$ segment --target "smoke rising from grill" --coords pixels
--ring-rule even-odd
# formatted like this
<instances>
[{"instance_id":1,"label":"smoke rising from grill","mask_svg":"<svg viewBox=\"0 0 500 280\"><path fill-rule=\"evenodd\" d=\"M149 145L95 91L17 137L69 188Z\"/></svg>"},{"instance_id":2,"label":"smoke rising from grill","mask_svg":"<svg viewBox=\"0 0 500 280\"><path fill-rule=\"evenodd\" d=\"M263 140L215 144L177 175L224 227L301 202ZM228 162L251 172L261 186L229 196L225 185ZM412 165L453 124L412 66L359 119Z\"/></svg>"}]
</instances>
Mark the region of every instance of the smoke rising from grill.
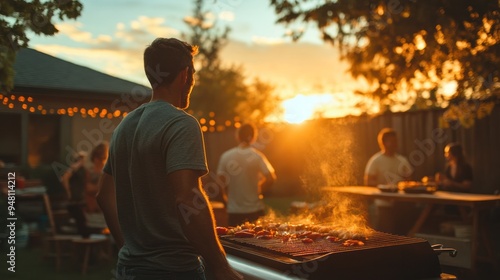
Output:
<instances>
[{"instance_id":1,"label":"smoke rising from grill","mask_svg":"<svg viewBox=\"0 0 500 280\"><path fill-rule=\"evenodd\" d=\"M301 135L303 143L307 143L303 151L304 157L301 179L309 203L303 203L299 206L292 208L296 212L285 217L272 213L260 220L266 222L272 221L280 223L314 225L313 230L319 231L323 230L327 232L332 229L345 233L346 237L368 236L373 230L367 226L366 218L367 216L365 207L360 203L347 197L325 192L322 188L326 186L342 186L357 185L355 173L357 169L354 153L354 138L348 122L325 122L310 124L310 128Z\"/></svg>"},{"instance_id":2,"label":"smoke rising from grill","mask_svg":"<svg viewBox=\"0 0 500 280\"><path fill-rule=\"evenodd\" d=\"M304 172L301 177L304 187L308 193L318 193L322 187L327 186L350 185L356 185L355 169L356 170L355 162L353 158L354 143L353 134L346 123L339 123L323 122L313 126L306 137L308 145L305 150Z\"/></svg>"}]
</instances>

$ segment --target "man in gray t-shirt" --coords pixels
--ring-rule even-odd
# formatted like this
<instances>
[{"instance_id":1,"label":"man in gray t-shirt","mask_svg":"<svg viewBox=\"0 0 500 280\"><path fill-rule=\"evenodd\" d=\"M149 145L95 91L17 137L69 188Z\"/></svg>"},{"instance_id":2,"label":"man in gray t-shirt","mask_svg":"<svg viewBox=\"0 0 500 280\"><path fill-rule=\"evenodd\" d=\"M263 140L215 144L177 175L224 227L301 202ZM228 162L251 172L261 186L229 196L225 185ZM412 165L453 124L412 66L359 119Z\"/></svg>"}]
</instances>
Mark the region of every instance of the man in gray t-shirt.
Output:
<instances>
[{"instance_id":1,"label":"man in gray t-shirt","mask_svg":"<svg viewBox=\"0 0 500 280\"><path fill-rule=\"evenodd\" d=\"M176 39L158 38L145 50L144 59L146 74L153 88L152 98L150 102L142 105L128 114L114 131L110 144L109 157L99 184L98 203L102 209L111 232L120 248L117 266L117 279L205 279L204 264L213 274L214 279L242 279L230 267L225 257L225 253L216 235L213 218L209 204L200 184L200 177L208 173L202 134L197 120L183 110L189 106L189 98L194 82L193 56L197 53L197 48Z\"/></svg>"}]
</instances>

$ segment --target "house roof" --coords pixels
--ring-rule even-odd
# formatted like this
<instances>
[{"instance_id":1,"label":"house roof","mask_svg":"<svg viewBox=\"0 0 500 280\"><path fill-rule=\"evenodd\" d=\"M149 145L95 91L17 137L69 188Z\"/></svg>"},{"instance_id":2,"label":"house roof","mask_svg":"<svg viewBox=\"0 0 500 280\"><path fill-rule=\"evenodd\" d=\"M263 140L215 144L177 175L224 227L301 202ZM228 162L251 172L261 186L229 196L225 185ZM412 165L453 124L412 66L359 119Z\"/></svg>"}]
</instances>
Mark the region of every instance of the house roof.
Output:
<instances>
[{"instance_id":1,"label":"house roof","mask_svg":"<svg viewBox=\"0 0 500 280\"><path fill-rule=\"evenodd\" d=\"M18 51L14 67L15 72L14 81L14 88L25 88L59 90L74 92L82 92L90 94L98 94L115 95L128 94L133 92L135 95L142 92L146 95L150 95L150 89L146 86L115 77L95 70L63 60L29 48L23 48ZM138 87L143 88L138 91Z\"/></svg>"}]
</instances>

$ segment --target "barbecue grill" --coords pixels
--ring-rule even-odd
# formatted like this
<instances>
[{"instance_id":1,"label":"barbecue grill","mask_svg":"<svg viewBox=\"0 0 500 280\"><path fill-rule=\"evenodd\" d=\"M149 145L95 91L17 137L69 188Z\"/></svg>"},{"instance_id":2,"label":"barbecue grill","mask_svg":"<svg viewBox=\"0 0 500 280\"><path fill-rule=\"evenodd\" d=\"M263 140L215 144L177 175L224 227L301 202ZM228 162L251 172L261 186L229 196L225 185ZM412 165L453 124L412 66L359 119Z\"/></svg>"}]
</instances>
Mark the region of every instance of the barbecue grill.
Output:
<instances>
[{"instance_id":1,"label":"barbecue grill","mask_svg":"<svg viewBox=\"0 0 500 280\"><path fill-rule=\"evenodd\" d=\"M284 242L279 238L273 238L268 240L253 238L240 238L232 236L221 236L220 240L229 256L233 256L238 260L244 260L247 267L252 266L263 273L273 273L279 277L274 279L404 279L440 279L441 270L437 254L426 240L418 238L394 235L375 231L361 246L345 246L341 243L331 242L325 239L318 239L312 243L304 244L300 239L294 239ZM263 275L262 278L256 277L252 279L267 279ZM280 273L283 278L279 278Z\"/></svg>"}]
</instances>

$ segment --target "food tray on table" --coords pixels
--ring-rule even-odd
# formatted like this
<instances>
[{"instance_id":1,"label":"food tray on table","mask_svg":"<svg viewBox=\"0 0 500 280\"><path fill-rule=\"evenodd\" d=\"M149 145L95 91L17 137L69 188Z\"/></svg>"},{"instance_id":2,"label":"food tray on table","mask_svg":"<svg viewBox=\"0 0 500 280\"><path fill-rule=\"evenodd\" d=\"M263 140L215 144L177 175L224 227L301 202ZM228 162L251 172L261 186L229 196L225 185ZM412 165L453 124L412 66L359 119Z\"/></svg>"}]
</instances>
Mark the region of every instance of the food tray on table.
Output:
<instances>
[{"instance_id":1,"label":"food tray on table","mask_svg":"<svg viewBox=\"0 0 500 280\"><path fill-rule=\"evenodd\" d=\"M415 187L405 188L403 191L406 193L426 194L432 194L437 191L436 187L430 186L418 186L420 187Z\"/></svg>"},{"instance_id":2,"label":"food tray on table","mask_svg":"<svg viewBox=\"0 0 500 280\"><path fill-rule=\"evenodd\" d=\"M417 194L431 194L437 191L437 186L433 184L428 184L420 182L410 181L404 181L398 183L398 188L406 193Z\"/></svg>"}]
</instances>

